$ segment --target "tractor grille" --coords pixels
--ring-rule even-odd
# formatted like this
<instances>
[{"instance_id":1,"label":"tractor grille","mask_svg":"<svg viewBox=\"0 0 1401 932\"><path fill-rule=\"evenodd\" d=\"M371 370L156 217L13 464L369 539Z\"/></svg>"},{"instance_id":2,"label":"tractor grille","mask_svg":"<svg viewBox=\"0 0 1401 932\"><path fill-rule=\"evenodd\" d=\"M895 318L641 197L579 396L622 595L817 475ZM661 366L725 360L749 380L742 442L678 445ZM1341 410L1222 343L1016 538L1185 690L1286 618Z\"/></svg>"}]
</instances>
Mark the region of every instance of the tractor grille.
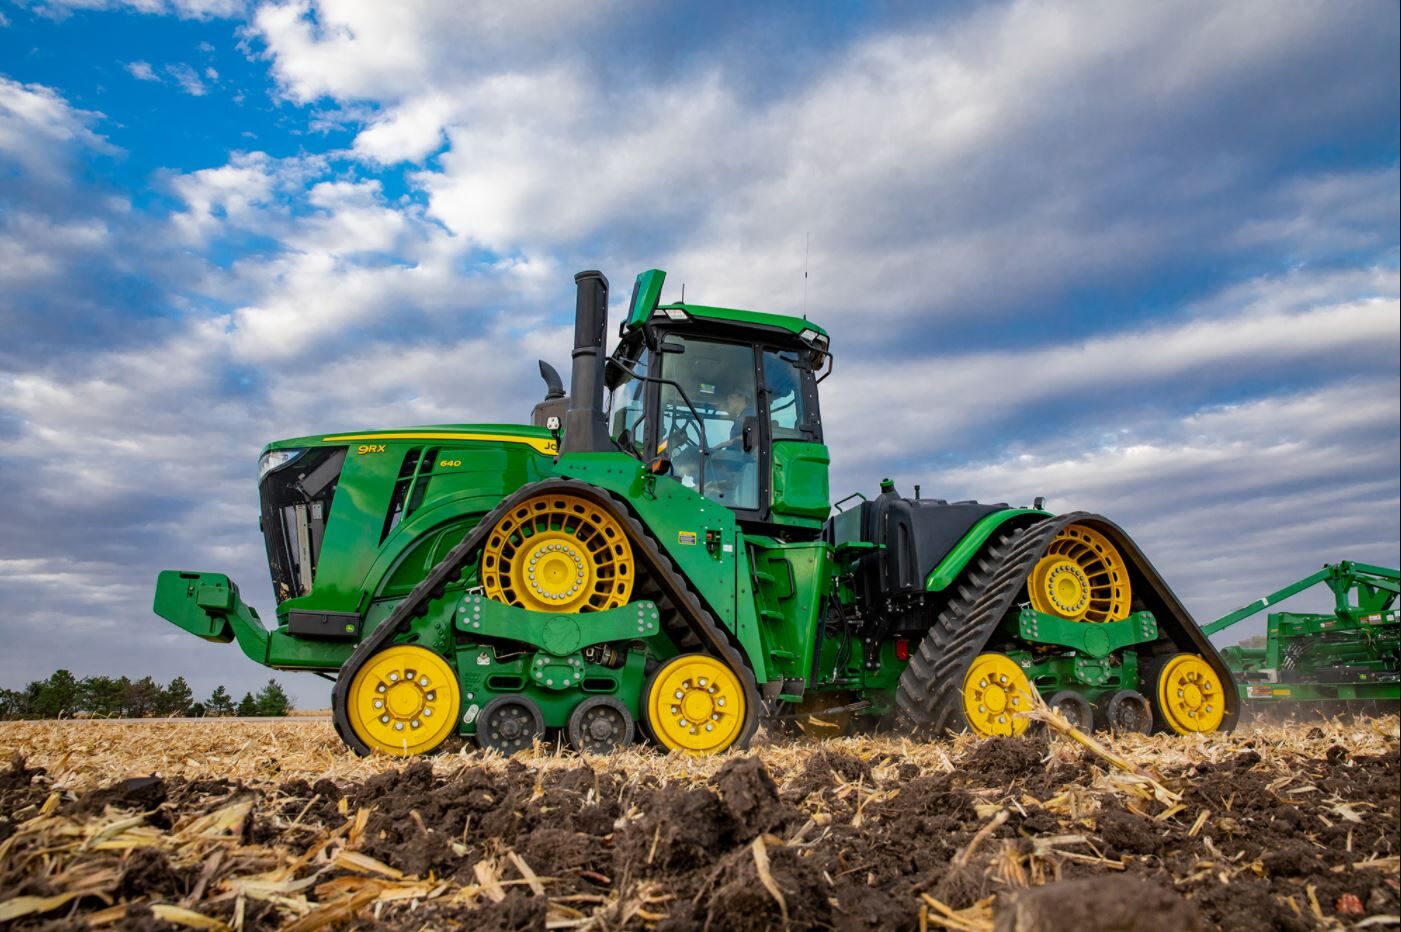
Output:
<instances>
[{"instance_id":1,"label":"tractor grille","mask_svg":"<svg viewBox=\"0 0 1401 932\"><path fill-rule=\"evenodd\" d=\"M260 483L261 523L275 596L279 604L287 599L305 595L311 591L336 488L346 452L345 448L312 449L283 468L268 473Z\"/></svg>"}]
</instances>

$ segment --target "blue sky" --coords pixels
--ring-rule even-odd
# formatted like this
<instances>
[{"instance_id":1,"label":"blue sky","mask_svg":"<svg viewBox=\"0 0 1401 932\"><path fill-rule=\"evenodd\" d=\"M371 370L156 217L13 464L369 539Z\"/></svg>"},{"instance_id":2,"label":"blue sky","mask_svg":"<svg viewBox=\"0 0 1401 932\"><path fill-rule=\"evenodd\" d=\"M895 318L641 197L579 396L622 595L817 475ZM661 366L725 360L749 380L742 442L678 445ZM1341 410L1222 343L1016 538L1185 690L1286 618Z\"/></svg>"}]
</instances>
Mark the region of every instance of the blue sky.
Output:
<instances>
[{"instance_id":1,"label":"blue sky","mask_svg":"<svg viewBox=\"0 0 1401 932\"><path fill-rule=\"evenodd\" d=\"M235 652L178 633L148 611L155 572L170 567L227 571L266 614L273 605L257 529L254 461L265 440L329 430L421 423L523 420L540 392L534 358L567 368L573 271L597 266L618 282L658 265L691 300L811 315L832 330L839 362L823 396L838 495L889 476L939 497L1023 501L1045 494L1053 508L1099 510L1127 526L1202 620L1337 559L1401 562L1399 245L1398 10L1396 3L945 3L645 5L382 3L377 0L0 0L0 486L0 686L17 686L62 664L80 673L183 674L200 690L255 687L268 675ZM284 677L305 705L325 704L321 681Z\"/></svg>"}]
</instances>

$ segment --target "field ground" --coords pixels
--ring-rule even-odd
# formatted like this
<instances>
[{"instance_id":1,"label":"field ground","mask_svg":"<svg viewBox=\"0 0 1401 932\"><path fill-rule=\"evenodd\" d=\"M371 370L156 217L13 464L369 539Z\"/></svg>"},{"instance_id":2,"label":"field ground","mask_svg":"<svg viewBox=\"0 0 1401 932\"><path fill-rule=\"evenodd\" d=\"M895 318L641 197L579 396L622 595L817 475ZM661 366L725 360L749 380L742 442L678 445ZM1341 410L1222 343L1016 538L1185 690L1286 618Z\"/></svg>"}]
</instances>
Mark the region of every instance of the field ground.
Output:
<instances>
[{"instance_id":1,"label":"field ground","mask_svg":"<svg viewBox=\"0 0 1401 932\"><path fill-rule=\"evenodd\" d=\"M887 737L762 744L749 754L691 761L639 750L593 759L539 752L507 761L467 749L413 762L350 756L325 721L0 722L0 840L0 927L17 928L527 928L946 928L959 930L1242 929L1378 928L1398 925L1399 792L1398 717L1266 727L1224 738L1122 737L1090 748L1056 731L1025 739L924 741Z\"/></svg>"}]
</instances>

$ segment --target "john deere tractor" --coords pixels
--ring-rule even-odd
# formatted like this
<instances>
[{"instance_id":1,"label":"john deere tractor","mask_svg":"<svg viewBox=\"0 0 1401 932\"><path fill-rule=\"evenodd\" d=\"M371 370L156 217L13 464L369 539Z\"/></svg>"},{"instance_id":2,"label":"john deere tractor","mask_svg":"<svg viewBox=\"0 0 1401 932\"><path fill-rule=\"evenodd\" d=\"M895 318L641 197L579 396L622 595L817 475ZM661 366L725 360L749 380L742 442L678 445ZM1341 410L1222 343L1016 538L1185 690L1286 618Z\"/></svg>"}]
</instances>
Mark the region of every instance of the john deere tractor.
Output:
<instances>
[{"instance_id":1,"label":"john deere tractor","mask_svg":"<svg viewBox=\"0 0 1401 932\"><path fill-rule=\"evenodd\" d=\"M1038 692L1080 726L1198 733L1232 728L1240 702L1228 668L1153 566L1124 531L1100 515L902 496L885 480L878 495L831 502L818 388L833 366L828 333L807 319L660 300L665 274L655 269L638 275L616 347L604 350L609 282L595 270L579 273L570 394L550 366L539 364L548 389L527 425L447 425L322 434L271 443L258 464L262 530L278 607L270 629L224 574L172 570L159 574L155 613L206 640L237 643L249 658L276 669L317 671L331 678L334 725L352 750L406 755L432 751L455 733L507 754L560 734L581 751L601 752L643 738L672 751L703 755L746 746L763 720L840 730L888 723L899 711L938 732L1019 735Z\"/></svg>"}]
</instances>

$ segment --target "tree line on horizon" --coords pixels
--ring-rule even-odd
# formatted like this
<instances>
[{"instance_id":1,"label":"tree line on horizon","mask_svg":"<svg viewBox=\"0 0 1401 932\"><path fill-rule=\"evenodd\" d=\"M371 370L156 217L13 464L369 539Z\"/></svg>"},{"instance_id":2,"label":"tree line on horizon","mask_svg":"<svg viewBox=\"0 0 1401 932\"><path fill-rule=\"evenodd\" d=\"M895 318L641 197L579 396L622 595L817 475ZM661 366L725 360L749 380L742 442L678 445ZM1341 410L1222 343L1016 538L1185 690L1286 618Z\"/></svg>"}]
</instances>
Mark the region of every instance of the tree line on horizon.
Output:
<instances>
[{"instance_id":1,"label":"tree line on horizon","mask_svg":"<svg viewBox=\"0 0 1401 932\"><path fill-rule=\"evenodd\" d=\"M291 703L286 691L272 678L258 693L248 692L236 702L223 685L218 685L207 699L196 700L186 680L178 675L164 687L149 676L134 680L127 677L91 676L80 679L66 669L60 669L46 679L33 681L21 690L0 689L0 720L81 718L216 717L281 717L290 713Z\"/></svg>"}]
</instances>

